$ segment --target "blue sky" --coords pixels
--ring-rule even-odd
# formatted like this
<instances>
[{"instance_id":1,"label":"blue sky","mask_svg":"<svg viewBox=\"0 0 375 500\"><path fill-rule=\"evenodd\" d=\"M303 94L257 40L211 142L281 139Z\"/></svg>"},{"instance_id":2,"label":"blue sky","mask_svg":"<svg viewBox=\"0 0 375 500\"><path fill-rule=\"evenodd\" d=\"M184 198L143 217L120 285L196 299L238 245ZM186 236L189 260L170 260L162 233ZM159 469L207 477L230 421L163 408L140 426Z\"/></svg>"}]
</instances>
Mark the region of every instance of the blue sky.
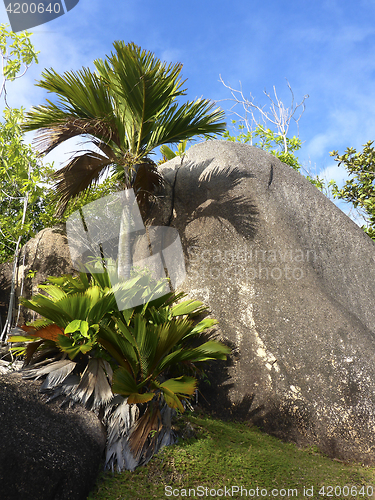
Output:
<instances>
[{"instance_id":1,"label":"blue sky","mask_svg":"<svg viewBox=\"0 0 375 500\"><path fill-rule=\"evenodd\" d=\"M32 67L26 75L8 88L9 103L13 106L29 107L43 102L47 94L33 85L43 69L51 67L60 72L91 66L93 60L109 54L114 40L133 41L165 61L183 63L183 77L187 79L187 99L202 97L219 101L221 107L228 112L232 103L224 100L231 97L229 91L219 82L219 75L231 86L238 88L240 80L245 95L254 97L260 106L269 104L262 91L272 92L274 86L285 105L290 106L290 94L285 79L289 80L297 102L307 93L306 110L300 121L300 137L304 144L298 156L306 167L328 178L343 179L344 174L329 155L330 150L338 150L341 154L349 146L360 148L366 142L375 138L375 3L371 0L317 0L313 2L304 0L283 2L277 0L221 2L217 0L162 1L140 0L80 0L76 7L60 18L32 29L34 46L40 51L39 65ZM8 22L5 7L0 3L0 23ZM54 155L54 161L67 159L62 150ZM290 136L297 132L292 127ZM228 125L233 117L228 115Z\"/></svg>"}]
</instances>

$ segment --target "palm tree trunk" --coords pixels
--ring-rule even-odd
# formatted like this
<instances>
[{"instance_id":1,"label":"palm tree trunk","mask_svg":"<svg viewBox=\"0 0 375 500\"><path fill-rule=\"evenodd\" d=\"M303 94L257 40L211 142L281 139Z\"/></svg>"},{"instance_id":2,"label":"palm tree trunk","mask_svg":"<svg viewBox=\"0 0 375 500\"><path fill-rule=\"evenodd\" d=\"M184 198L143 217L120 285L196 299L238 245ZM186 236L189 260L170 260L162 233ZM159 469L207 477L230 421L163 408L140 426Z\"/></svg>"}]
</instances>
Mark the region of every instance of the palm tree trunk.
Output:
<instances>
[{"instance_id":1,"label":"palm tree trunk","mask_svg":"<svg viewBox=\"0 0 375 500\"><path fill-rule=\"evenodd\" d=\"M126 280L130 278L130 271L132 263L132 257L131 252L132 248L131 241L131 210L129 204L125 204L123 208L121 216L120 229L119 239L118 256L118 278Z\"/></svg>"},{"instance_id":2,"label":"palm tree trunk","mask_svg":"<svg viewBox=\"0 0 375 500\"><path fill-rule=\"evenodd\" d=\"M134 233L137 229L143 228L143 222L140 215L133 189L124 189L124 201L121 214L118 253L118 278L122 280L126 280L130 278L130 272L133 264L132 247L133 247Z\"/></svg>"}]
</instances>

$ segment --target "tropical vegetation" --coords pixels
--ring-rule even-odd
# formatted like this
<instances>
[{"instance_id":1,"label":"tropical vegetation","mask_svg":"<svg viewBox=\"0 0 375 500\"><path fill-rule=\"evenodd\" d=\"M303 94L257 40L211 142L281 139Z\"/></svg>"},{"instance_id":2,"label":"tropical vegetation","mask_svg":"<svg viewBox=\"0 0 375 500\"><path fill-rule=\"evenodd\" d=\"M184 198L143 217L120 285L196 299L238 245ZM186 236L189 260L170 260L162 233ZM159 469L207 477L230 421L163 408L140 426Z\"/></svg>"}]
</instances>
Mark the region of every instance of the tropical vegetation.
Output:
<instances>
[{"instance_id":1,"label":"tropical vegetation","mask_svg":"<svg viewBox=\"0 0 375 500\"><path fill-rule=\"evenodd\" d=\"M165 161L185 154L188 141L197 136L212 138L224 132L224 139L252 144L265 149L299 172L301 166L295 154L301 147L300 138L281 135L262 125L245 133L242 124L236 136L225 130L224 113L208 100L200 99L180 105L179 100L186 92L180 77L182 66L163 63L153 55L133 43L114 42L114 52L104 60L94 60L95 72L87 68L59 74L52 69L44 71L38 85L53 95L53 99L31 109L24 117L23 110L6 110L0 130L2 189L0 213L0 230L9 227L4 218L16 220L7 238L15 244L20 237L28 239L36 231L66 217L86 203L119 189L133 189L145 218L149 200L163 181L151 156L159 145ZM184 295L171 292L158 297L162 282L156 282L146 273L139 273L112 287L107 270L114 263L106 262L103 269L93 267L76 276L50 277L39 293L30 300L20 299L21 303L39 315L40 319L16 329L8 340L14 344L13 352L24 357L26 378L45 378L41 388L50 398L63 397L65 403L81 403L98 414L108 431L105 467L120 471L146 464L159 449L176 441L172 420L174 413L183 413L197 387L205 361L225 360L230 350L214 337L215 320L201 315L207 312L202 302L191 300L180 301ZM368 143L361 155L351 148L342 156L332 153L356 177L341 190L333 185L334 195L361 208L370 217L371 227L363 228L374 238L373 153L372 143ZM42 167L34 153L22 141L22 132L38 131L37 145L41 156L72 138L80 137L91 144L85 152L77 151L66 166L54 173L50 167ZM27 65L38 59L23 34L27 57L19 50L21 39L15 38L14 53L5 52L4 38L0 38L3 59L7 58L2 89L20 72L20 62ZM117 297L140 297L139 306L119 311ZM320 189L324 188L323 180L307 175L308 179ZM55 188L45 187L52 177L57 183ZM178 144L176 153L170 148L174 144ZM9 257L15 249L8 247ZM108 172L110 177L100 184Z\"/></svg>"},{"instance_id":2,"label":"tropical vegetation","mask_svg":"<svg viewBox=\"0 0 375 500\"><path fill-rule=\"evenodd\" d=\"M238 131L237 135L232 135L227 128L223 134L223 138L232 142L238 142L255 146L269 152L299 172L301 166L295 154L302 146L302 142L298 137L294 136L291 138L286 137L285 142L283 137L277 134L270 129L259 123L254 130L245 131L245 125L240 123L237 125ZM232 120L232 124L236 126L236 120Z\"/></svg>"},{"instance_id":3,"label":"tropical vegetation","mask_svg":"<svg viewBox=\"0 0 375 500\"><path fill-rule=\"evenodd\" d=\"M183 412L188 398L195 393L202 363L211 360L225 360L230 349L213 338L213 326L218 322L208 317L196 320L206 309L201 302L192 300L180 301L184 294L169 293L152 300L164 285L163 281L155 282L147 273L137 274L127 281L111 286L108 273L97 267L92 267L90 276L82 272L77 278L70 275L49 278L47 284L39 286L43 292L34 296L31 300L21 299L22 304L43 317L30 324L24 325L8 341L17 343L13 351L25 358L24 378L46 377L40 390L49 394L50 399L63 395L66 402L80 403L97 413L107 427L108 437L105 467L132 470L138 465L146 463L161 447L173 443L175 438L171 426L171 418L174 411ZM149 301L134 308L119 311L116 299L136 295Z\"/></svg>"},{"instance_id":4,"label":"tropical vegetation","mask_svg":"<svg viewBox=\"0 0 375 500\"><path fill-rule=\"evenodd\" d=\"M25 377L36 378L46 376L41 389L53 397L64 396L66 401L78 402L97 412L108 428L107 467L134 469L137 465L147 462L158 449L174 440L171 424L172 411L184 412L186 400L196 391L199 367L202 362L214 359L225 359L229 349L206 334L216 322L212 319L192 320L205 310L201 302L190 300L174 305L184 295L169 293L150 301L152 295L158 296L162 284L153 282L149 275L139 272L133 278L111 287L107 266L113 265L107 261L101 269L89 268L78 276L50 277L46 285L41 285L43 292L28 300L20 298L21 303L41 316L37 321L14 330L8 342L17 342L12 351L25 358ZM132 188L135 192L139 206L143 207L162 180L149 156L156 147L202 135L207 137L222 132L225 124L220 121L224 113L207 100L200 99L180 105L176 99L185 94L180 77L182 65L167 65L132 43L114 42L115 52L104 61L95 60L96 73L86 68L60 75L52 69L45 71L38 85L57 96L57 102L35 107L27 114L23 124L23 132L38 130L39 154L46 154L70 138L82 136L96 149L74 155L67 165L53 174L58 195L56 216L60 217L67 212L68 203L88 193L109 169L112 175L110 189ZM120 311L117 305L118 298L139 295L141 307ZM131 212L124 210L123 219L130 218Z\"/></svg>"},{"instance_id":5,"label":"tropical vegetation","mask_svg":"<svg viewBox=\"0 0 375 500\"><path fill-rule=\"evenodd\" d=\"M348 147L343 155L339 155L338 151L334 151L330 153L338 163L339 166L343 164L349 174L349 178L341 189L332 180L332 191L335 198L351 203L358 211L365 223L361 228L375 241L375 150L373 144L374 141L369 141L363 147L363 151L359 152L354 148Z\"/></svg>"},{"instance_id":6,"label":"tropical vegetation","mask_svg":"<svg viewBox=\"0 0 375 500\"><path fill-rule=\"evenodd\" d=\"M53 176L57 181L56 188L59 195L58 214L63 213L69 200L96 183L108 169L123 188L133 188L136 194L138 203L142 206L146 199L161 182L155 163L149 158L154 149L164 144L172 144L198 136L209 137L225 131L224 112L215 108L215 104L204 99L179 104L177 99L186 94L180 76L182 64L164 64L150 52L143 50L133 43L126 44L120 40L113 44L115 51L104 60L98 59L94 61L96 73L87 68L74 72L67 72L61 75L52 69L42 72L43 78L37 85L57 97L57 104L47 100L47 104L34 107L26 115L24 131L38 131L37 145L42 155L46 154L72 137L82 136L95 147L95 151L77 152L66 166L57 171Z\"/></svg>"}]
</instances>

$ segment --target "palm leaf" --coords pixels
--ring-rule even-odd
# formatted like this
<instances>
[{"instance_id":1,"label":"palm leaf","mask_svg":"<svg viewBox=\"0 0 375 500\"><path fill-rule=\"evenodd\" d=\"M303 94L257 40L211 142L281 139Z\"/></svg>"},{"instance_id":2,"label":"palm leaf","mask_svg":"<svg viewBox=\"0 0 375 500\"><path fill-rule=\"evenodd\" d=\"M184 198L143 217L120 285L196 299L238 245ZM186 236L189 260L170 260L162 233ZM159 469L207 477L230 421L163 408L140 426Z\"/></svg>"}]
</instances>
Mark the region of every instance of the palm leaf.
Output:
<instances>
[{"instance_id":1,"label":"palm leaf","mask_svg":"<svg viewBox=\"0 0 375 500\"><path fill-rule=\"evenodd\" d=\"M113 112L112 98L108 88L96 74L91 72L87 67L75 72L65 72L62 76L52 69L42 72L43 79L38 82L38 86L58 96L58 105L54 104L47 100L49 105L34 107L26 115L26 120L23 126L24 131L31 131L41 129L41 135L42 139L37 142L43 154L47 154L60 144L70 138L79 135L92 135L101 138L104 142L113 141L118 144L122 142L116 133L116 117ZM53 129L52 135L47 131Z\"/></svg>"},{"instance_id":2,"label":"palm leaf","mask_svg":"<svg viewBox=\"0 0 375 500\"><path fill-rule=\"evenodd\" d=\"M169 367L184 361L201 362L215 359L226 360L226 356L232 351L226 346L220 342L212 341L208 341L197 348L189 349L185 348L181 348L165 356L156 369L160 373Z\"/></svg>"},{"instance_id":3,"label":"palm leaf","mask_svg":"<svg viewBox=\"0 0 375 500\"><path fill-rule=\"evenodd\" d=\"M169 407L173 409L177 409L182 413L184 412L184 408L179 397L172 391L171 391L166 387L162 388L163 396L166 403Z\"/></svg>"},{"instance_id":4,"label":"palm leaf","mask_svg":"<svg viewBox=\"0 0 375 500\"><path fill-rule=\"evenodd\" d=\"M122 179L127 187L133 186L142 205L147 198L161 183L155 167L151 166L147 157L155 148L164 144L179 142L197 135L214 135L224 131L226 123L220 122L225 113L206 100L199 100L178 106L176 99L185 94L180 77L182 64L164 64L151 53L141 49L133 43L127 44L121 41L113 43L115 51L104 61L100 59L95 60L96 74L86 67L74 72L66 72L61 75L52 69L44 71L38 85L57 97L56 103L47 100L46 104L32 108L27 114L23 128L24 132L38 130L36 144L42 155L46 154L72 137L83 136L99 148L100 152L76 153L67 165L55 173L57 191L59 196L58 216L62 214L71 198L88 189L99 180L104 171L110 167L117 165L112 172L117 176L123 167ZM131 171L136 164L141 165L136 176L131 175Z\"/></svg>"},{"instance_id":5,"label":"palm leaf","mask_svg":"<svg viewBox=\"0 0 375 500\"><path fill-rule=\"evenodd\" d=\"M46 292L53 298L57 300L66 296L66 292L59 286L50 284L52 285L46 284L48 285L39 285L39 288L43 289Z\"/></svg>"},{"instance_id":6,"label":"palm leaf","mask_svg":"<svg viewBox=\"0 0 375 500\"><path fill-rule=\"evenodd\" d=\"M59 170L55 172L54 177L57 181L56 188L59 194L59 205L55 216L61 216L65 209L69 201L88 189L99 181L101 177L109 166L113 164L113 159L105 156L101 154L90 151L75 157L65 166Z\"/></svg>"},{"instance_id":7,"label":"palm leaf","mask_svg":"<svg viewBox=\"0 0 375 500\"><path fill-rule=\"evenodd\" d=\"M197 385L197 381L194 377L181 376L181 377L169 379L164 382L160 384L160 388L167 389L177 395L191 395L195 392Z\"/></svg>"},{"instance_id":8,"label":"palm leaf","mask_svg":"<svg viewBox=\"0 0 375 500\"><path fill-rule=\"evenodd\" d=\"M112 377L112 370L108 362L102 359L92 358L89 361L83 373L80 381L77 387L70 397L74 400L94 410L107 405L113 397L113 393L111 389L110 380Z\"/></svg>"},{"instance_id":9,"label":"palm leaf","mask_svg":"<svg viewBox=\"0 0 375 500\"><path fill-rule=\"evenodd\" d=\"M155 369L155 365L160 363L170 351L174 349L177 344L193 329L193 323L189 320L185 318L183 319L173 320L158 326L157 328L158 342L154 358L155 364L152 369Z\"/></svg>"},{"instance_id":10,"label":"palm leaf","mask_svg":"<svg viewBox=\"0 0 375 500\"><path fill-rule=\"evenodd\" d=\"M147 440L150 439L149 447L155 446L157 438L157 436L150 437L151 432L155 430L156 434L160 432L162 428L162 423L160 411L157 403L155 404L149 405L145 413L136 422L129 438L129 443L134 456L136 460L139 459L144 451Z\"/></svg>"},{"instance_id":11,"label":"palm leaf","mask_svg":"<svg viewBox=\"0 0 375 500\"><path fill-rule=\"evenodd\" d=\"M55 306L63 313L70 318L69 322L77 319L82 320L86 320L88 316L90 310L92 306L92 301L91 297L81 293L76 293L67 296L55 302Z\"/></svg>"},{"instance_id":12,"label":"palm leaf","mask_svg":"<svg viewBox=\"0 0 375 500\"><path fill-rule=\"evenodd\" d=\"M32 310L50 320L54 322L59 326L63 328L73 319L67 312L63 310L50 299L49 298L39 294L40 295L35 296L33 300L28 300L24 298L20 297L19 300L22 305ZM68 297L64 298L67 299Z\"/></svg>"},{"instance_id":13,"label":"palm leaf","mask_svg":"<svg viewBox=\"0 0 375 500\"><path fill-rule=\"evenodd\" d=\"M36 380L41 377L57 370L64 369L61 373L65 373L65 370L69 370L69 368L71 372L75 367L76 363L70 360L63 359L63 360L56 361L48 364L48 365L40 367L36 367L26 368L23 372L23 378L27 379L31 379L31 378Z\"/></svg>"},{"instance_id":14,"label":"palm leaf","mask_svg":"<svg viewBox=\"0 0 375 500\"><path fill-rule=\"evenodd\" d=\"M159 173L155 164L148 162L142 162L138 167L132 186L136 195L138 204L141 210L145 210L152 197L157 190L162 186L163 182L163 177Z\"/></svg>"},{"instance_id":15,"label":"palm leaf","mask_svg":"<svg viewBox=\"0 0 375 500\"><path fill-rule=\"evenodd\" d=\"M171 160L177 156L175 152L170 149L167 145L163 145L160 147L160 151L164 158L164 159L168 161Z\"/></svg>"},{"instance_id":16,"label":"palm leaf","mask_svg":"<svg viewBox=\"0 0 375 500\"><path fill-rule=\"evenodd\" d=\"M207 310L207 306L203 306L202 302L198 301L191 300L187 300L172 307L171 310L171 315L174 316L191 315L195 315L199 314L204 311Z\"/></svg>"},{"instance_id":17,"label":"palm leaf","mask_svg":"<svg viewBox=\"0 0 375 500\"><path fill-rule=\"evenodd\" d=\"M157 338L152 329L152 325L148 325L144 317L140 314L136 314L134 317L134 326L132 330L132 334L138 346L139 363L141 371L140 375L144 378L147 378L150 373L150 367L155 357L155 353L157 346Z\"/></svg>"},{"instance_id":18,"label":"palm leaf","mask_svg":"<svg viewBox=\"0 0 375 500\"><path fill-rule=\"evenodd\" d=\"M154 128L147 144L144 149L144 154L147 155L155 148L164 144L173 144L178 143L183 140L192 138L197 135L211 137L224 132L225 126L225 122L217 122L224 118L224 111L217 109L213 110L215 104L207 100L200 100L193 102L189 102L179 107L175 104L163 115Z\"/></svg>"},{"instance_id":19,"label":"palm leaf","mask_svg":"<svg viewBox=\"0 0 375 500\"><path fill-rule=\"evenodd\" d=\"M102 324L100 329L98 341L119 363L136 376L139 368L138 363L138 357L133 345L125 338L104 324Z\"/></svg>"},{"instance_id":20,"label":"palm leaf","mask_svg":"<svg viewBox=\"0 0 375 500\"><path fill-rule=\"evenodd\" d=\"M106 407L104 421L107 427L106 467L111 468L113 472L116 465L118 471L126 469L133 471L140 461L135 460L128 444L127 438L130 431L139 417L139 410L137 405L129 405L126 398L116 395L107 408Z\"/></svg>"},{"instance_id":21,"label":"palm leaf","mask_svg":"<svg viewBox=\"0 0 375 500\"><path fill-rule=\"evenodd\" d=\"M126 45L122 42L114 42L116 54L112 54L105 62L98 60L94 62L99 73L108 86L114 89L114 98L117 106L124 115L124 122L130 144L130 149L136 157L144 156L142 148L146 138L150 136L153 124L157 118L171 103L178 96L183 95L184 91L180 90L182 84L178 77L183 65L177 64L168 66L162 63L149 52L142 50L133 43Z\"/></svg>"},{"instance_id":22,"label":"palm leaf","mask_svg":"<svg viewBox=\"0 0 375 500\"><path fill-rule=\"evenodd\" d=\"M114 393L119 394L126 396L130 394L138 393L138 387L136 382L133 376L123 367L118 367L120 368L116 369L113 375L112 389Z\"/></svg>"},{"instance_id":23,"label":"palm leaf","mask_svg":"<svg viewBox=\"0 0 375 500\"><path fill-rule=\"evenodd\" d=\"M49 372L40 389L42 391L51 390L62 384L73 371L76 367L76 363L72 361L67 362L67 360L61 360L65 363L59 362L55 365L54 370Z\"/></svg>"},{"instance_id":24,"label":"palm leaf","mask_svg":"<svg viewBox=\"0 0 375 500\"><path fill-rule=\"evenodd\" d=\"M86 274L81 272L78 277L74 277L68 274L59 277L49 276L47 282L55 285L63 290L67 294L79 292L84 292L90 285L89 279ZM44 289L46 285L38 285L38 287Z\"/></svg>"},{"instance_id":25,"label":"palm leaf","mask_svg":"<svg viewBox=\"0 0 375 500\"><path fill-rule=\"evenodd\" d=\"M180 398L186 397L186 395L191 395L195 392L197 384L197 379L190 377L183 376L176 378L167 380L158 386L163 392L165 400L169 407L173 408L178 409L182 412L185 410L181 402Z\"/></svg>"},{"instance_id":26,"label":"palm leaf","mask_svg":"<svg viewBox=\"0 0 375 500\"><path fill-rule=\"evenodd\" d=\"M45 342L43 338L42 340L34 342L28 344L25 351L25 355L24 366L27 366L30 362L38 348Z\"/></svg>"},{"instance_id":27,"label":"palm leaf","mask_svg":"<svg viewBox=\"0 0 375 500\"><path fill-rule=\"evenodd\" d=\"M112 389L114 393L124 395L122 396L127 396L128 403L131 404L146 403L152 400L155 394L152 392L140 392L140 389L133 377L127 370L120 366L114 373L113 378Z\"/></svg>"},{"instance_id":28,"label":"palm leaf","mask_svg":"<svg viewBox=\"0 0 375 500\"><path fill-rule=\"evenodd\" d=\"M154 393L150 392L144 393L140 393L136 392L138 393L132 393L128 395L128 403L131 404L143 404L148 402L152 400L154 396Z\"/></svg>"},{"instance_id":29,"label":"palm leaf","mask_svg":"<svg viewBox=\"0 0 375 500\"><path fill-rule=\"evenodd\" d=\"M64 335L63 331L60 327L55 324L50 324L35 329L35 323L31 326L23 325L21 327L24 331L28 333L29 336L34 337L40 338L46 340L51 340L56 343L59 335Z\"/></svg>"},{"instance_id":30,"label":"palm leaf","mask_svg":"<svg viewBox=\"0 0 375 500\"><path fill-rule=\"evenodd\" d=\"M94 304L89 311L87 316L87 320L91 323L99 323L105 315L110 315L114 311L118 310L117 302L116 301L116 297L113 291L114 290L110 290L101 297L96 300Z\"/></svg>"}]
</instances>

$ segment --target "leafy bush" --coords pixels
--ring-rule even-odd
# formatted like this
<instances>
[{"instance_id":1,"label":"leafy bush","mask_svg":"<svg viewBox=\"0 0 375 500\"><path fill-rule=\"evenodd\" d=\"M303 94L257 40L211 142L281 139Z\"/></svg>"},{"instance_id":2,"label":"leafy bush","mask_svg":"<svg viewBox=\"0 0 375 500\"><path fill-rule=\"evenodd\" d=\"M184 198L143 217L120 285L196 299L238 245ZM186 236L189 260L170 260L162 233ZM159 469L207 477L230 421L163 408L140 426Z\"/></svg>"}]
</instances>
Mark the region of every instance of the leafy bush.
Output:
<instances>
[{"instance_id":1,"label":"leafy bush","mask_svg":"<svg viewBox=\"0 0 375 500\"><path fill-rule=\"evenodd\" d=\"M300 170L300 165L298 159L293 152L300 150L302 142L298 137L286 138L287 150L285 152L284 143L284 138L271 130L259 124L254 131L249 131L245 133L245 127L242 123L238 125L239 133L235 136L230 134L229 130L226 130L223 135L223 138L229 141L243 143L255 146L261 148L277 157L284 163L288 164L294 169L298 171ZM231 123L236 124L235 119Z\"/></svg>"},{"instance_id":2,"label":"leafy bush","mask_svg":"<svg viewBox=\"0 0 375 500\"><path fill-rule=\"evenodd\" d=\"M353 204L354 208L360 213L366 222L361 228L375 241L375 151L372 140L363 145L363 152L358 152L353 148L347 148L343 155L339 155L337 150L330 153L338 163L339 167L342 163L351 177L345 183L342 189L339 189L337 185L334 181L331 182L333 194L335 198L340 199Z\"/></svg>"}]
</instances>

